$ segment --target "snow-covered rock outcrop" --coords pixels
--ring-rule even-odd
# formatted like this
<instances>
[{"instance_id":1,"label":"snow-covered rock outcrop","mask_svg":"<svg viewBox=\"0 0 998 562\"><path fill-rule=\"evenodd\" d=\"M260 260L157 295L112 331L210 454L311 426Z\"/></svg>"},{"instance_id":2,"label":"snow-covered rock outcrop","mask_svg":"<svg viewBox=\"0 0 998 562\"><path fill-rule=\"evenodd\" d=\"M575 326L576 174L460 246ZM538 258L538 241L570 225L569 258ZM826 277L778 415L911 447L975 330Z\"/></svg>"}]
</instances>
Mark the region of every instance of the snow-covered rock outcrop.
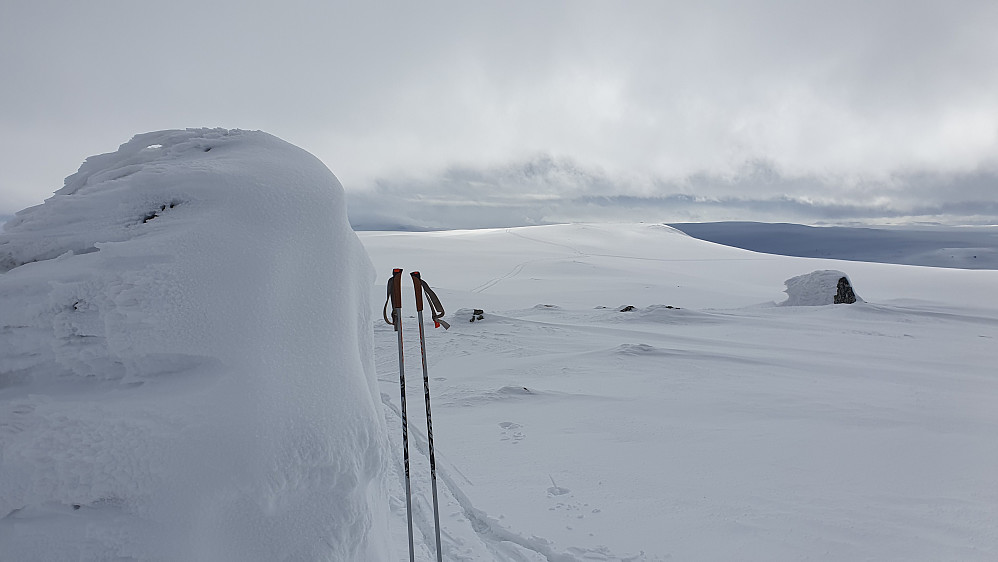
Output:
<instances>
[{"instance_id":1,"label":"snow-covered rock outcrop","mask_svg":"<svg viewBox=\"0 0 998 562\"><path fill-rule=\"evenodd\" d=\"M830 304L850 304L864 301L854 293L851 282L846 274L837 270L819 270L811 273L787 279L785 282L788 299L780 304L784 306L818 306Z\"/></svg>"},{"instance_id":2,"label":"snow-covered rock outcrop","mask_svg":"<svg viewBox=\"0 0 998 562\"><path fill-rule=\"evenodd\" d=\"M0 235L0 542L3 560L383 560L388 558L385 434L374 377L369 294L374 269L347 221L342 187L325 166L308 153L261 131L187 130L140 134L114 152L89 158L46 203L20 212Z\"/></svg>"}]
</instances>

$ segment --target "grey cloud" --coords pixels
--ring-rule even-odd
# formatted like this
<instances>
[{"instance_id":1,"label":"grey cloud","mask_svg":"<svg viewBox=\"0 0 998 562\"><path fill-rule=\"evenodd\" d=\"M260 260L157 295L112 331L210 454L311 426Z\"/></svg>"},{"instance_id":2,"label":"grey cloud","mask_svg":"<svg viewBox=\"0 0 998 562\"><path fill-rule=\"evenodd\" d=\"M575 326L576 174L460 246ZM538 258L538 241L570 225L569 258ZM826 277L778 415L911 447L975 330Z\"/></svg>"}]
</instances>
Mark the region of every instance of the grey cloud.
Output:
<instances>
[{"instance_id":1,"label":"grey cloud","mask_svg":"<svg viewBox=\"0 0 998 562\"><path fill-rule=\"evenodd\" d=\"M912 173L895 175L882 181L866 181L847 186L838 185L833 177L785 175L769 162L748 162L737 175L724 175L702 172L676 180L636 175L620 176L585 167L569 159L539 155L527 161L488 168L453 167L434 177L381 179L374 190L348 191L351 221L358 229L406 229L413 230L520 226L561 222L610 220L677 221L729 220L794 221L831 224L911 222L915 221L966 224L998 224L998 201L994 197L998 183L998 174L982 171L967 173Z\"/></svg>"},{"instance_id":2,"label":"grey cloud","mask_svg":"<svg viewBox=\"0 0 998 562\"><path fill-rule=\"evenodd\" d=\"M586 168L586 175L574 178L564 164L540 181L508 178L491 186L507 193L484 193L466 185L464 202L514 209L509 220L545 220L564 203L519 205L526 195L568 199L592 195L667 196L675 193L767 201L784 194L802 200L850 199L876 206L866 192L887 193L891 200L933 198L933 181L886 189L897 174L959 175L998 169L998 44L998 4L991 2L679 2L402 3L218 1L72 3L41 0L5 3L0 10L0 107L0 212L12 212L46 198L89 155L112 150L136 133L169 128L216 126L266 130L319 156L355 194L400 193L417 198L426 180L461 183L476 170L488 170L487 183L506 162L526 162L539 153ZM747 169L761 162L778 172L780 193L763 181L747 181ZM982 192L973 200L992 201L995 197ZM711 185L696 183L701 174Z\"/></svg>"}]
</instances>

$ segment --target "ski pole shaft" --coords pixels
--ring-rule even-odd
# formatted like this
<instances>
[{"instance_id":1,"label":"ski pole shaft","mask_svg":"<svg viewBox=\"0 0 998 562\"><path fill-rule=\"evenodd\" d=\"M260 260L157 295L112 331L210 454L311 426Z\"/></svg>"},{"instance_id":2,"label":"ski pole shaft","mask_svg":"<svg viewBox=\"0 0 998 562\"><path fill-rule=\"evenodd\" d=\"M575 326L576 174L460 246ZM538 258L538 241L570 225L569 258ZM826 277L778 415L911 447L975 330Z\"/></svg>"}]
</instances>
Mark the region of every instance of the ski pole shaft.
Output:
<instances>
[{"instance_id":1,"label":"ski pole shaft","mask_svg":"<svg viewBox=\"0 0 998 562\"><path fill-rule=\"evenodd\" d=\"M411 493L407 419L403 343L401 317L401 281L402 269L393 269L391 296L394 325L397 335L398 345L401 401L402 435L403 447L404 473L408 534L408 545L410 562L414 562L413 524L412 517L412 504Z\"/></svg>"},{"instance_id":2,"label":"ski pole shaft","mask_svg":"<svg viewBox=\"0 0 998 562\"><path fill-rule=\"evenodd\" d=\"M437 562L442 562L442 558L436 473L430 401L430 392L429 385L423 321L423 300L422 281L418 270L410 273L413 280L415 295L419 332L426 415L427 421L427 434L431 481L433 508L436 551Z\"/></svg>"}]
</instances>

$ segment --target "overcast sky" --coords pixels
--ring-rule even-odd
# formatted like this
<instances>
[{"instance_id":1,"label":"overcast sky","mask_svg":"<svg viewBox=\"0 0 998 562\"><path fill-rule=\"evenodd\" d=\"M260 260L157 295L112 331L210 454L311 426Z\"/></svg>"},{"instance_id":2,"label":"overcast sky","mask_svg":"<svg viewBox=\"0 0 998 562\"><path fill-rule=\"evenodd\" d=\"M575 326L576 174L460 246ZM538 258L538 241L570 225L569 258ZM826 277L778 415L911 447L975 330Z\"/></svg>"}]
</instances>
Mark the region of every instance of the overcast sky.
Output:
<instances>
[{"instance_id":1,"label":"overcast sky","mask_svg":"<svg viewBox=\"0 0 998 562\"><path fill-rule=\"evenodd\" d=\"M758 218L801 221L902 220L998 221L998 2L920 1L534 2L305 2L0 0L0 216L43 201L90 155L112 151L135 134L160 129L210 126L266 130L315 154L338 176L350 195L355 222L485 226L629 216L675 220Z\"/></svg>"}]
</instances>

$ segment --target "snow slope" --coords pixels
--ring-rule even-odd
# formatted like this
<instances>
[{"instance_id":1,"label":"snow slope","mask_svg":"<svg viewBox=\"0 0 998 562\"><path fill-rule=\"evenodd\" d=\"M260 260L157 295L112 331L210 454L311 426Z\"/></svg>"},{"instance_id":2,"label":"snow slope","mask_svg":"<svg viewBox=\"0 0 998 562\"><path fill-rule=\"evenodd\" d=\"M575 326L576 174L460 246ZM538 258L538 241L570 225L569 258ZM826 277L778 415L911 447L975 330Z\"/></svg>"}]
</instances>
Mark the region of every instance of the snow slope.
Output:
<instances>
[{"instance_id":1,"label":"snow slope","mask_svg":"<svg viewBox=\"0 0 998 562\"><path fill-rule=\"evenodd\" d=\"M0 237L0 557L5 561L118 560L380 560L389 557L384 477L386 438L374 379L369 288L374 279L369 259L347 223L342 189L334 176L313 156L264 132L189 130L140 134L113 153L90 157L52 198L15 216Z\"/></svg>"},{"instance_id":2,"label":"snow slope","mask_svg":"<svg viewBox=\"0 0 998 562\"><path fill-rule=\"evenodd\" d=\"M698 240L663 225L572 225L427 233L359 232L381 278L371 291L380 300L392 268L418 269L443 299L453 326L447 332L427 326L427 347L441 490L444 560L461 560L991 560L998 558L998 439L998 296L998 271L974 271L764 255ZM406 287L405 341L418 560L433 560L432 526L416 329L410 289ZM405 559L405 511L402 499L397 350L392 328L376 320L377 371L394 448L393 527L398 560ZM866 304L783 307L785 280L823 269L844 271ZM484 320L469 323L472 308L485 309Z\"/></svg>"}]
</instances>

